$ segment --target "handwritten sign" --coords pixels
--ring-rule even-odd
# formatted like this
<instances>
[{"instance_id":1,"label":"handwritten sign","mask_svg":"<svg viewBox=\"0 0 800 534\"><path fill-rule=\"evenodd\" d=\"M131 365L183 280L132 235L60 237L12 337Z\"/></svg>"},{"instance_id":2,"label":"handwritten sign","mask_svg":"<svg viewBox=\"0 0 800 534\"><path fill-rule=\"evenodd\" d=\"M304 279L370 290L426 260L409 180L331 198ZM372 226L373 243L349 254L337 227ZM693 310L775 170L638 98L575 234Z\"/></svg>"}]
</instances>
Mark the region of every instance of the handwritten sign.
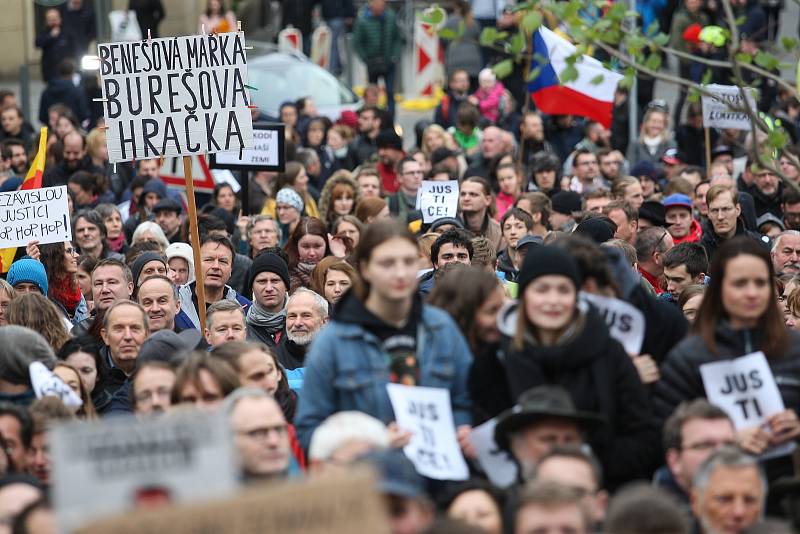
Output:
<instances>
[{"instance_id":1,"label":"handwritten sign","mask_svg":"<svg viewBox=\"0 0 800 534\"><path fill-rule=\"evenodd\" d=\"M221 152L211 155L211 167L220 169L282 172L285 168L285 151L284 147L285 139L284 124L263 124L255 123L253 127L253 148L242 151L241 158L238 151L230 152Z\"/></svg>"},{"instance_id":2,"label":"handwritten sign","mask_svg":"<svg viewBox=\"0 0 800 534\"><path fill-rule=\"evenodd\" d=\"M580 296L582 300L591 304L599 311L604 318L611 336L622 344L628 354L636 355L640 353L644 337L646 324L643 313L632 305L622 300L611 297L606 297L584 292L580 292Z\"/></svg>"},{"instance_id":3,"label":"handwritten sign","mask_svg":"<svg viewBox=\"0 0 800 534\"><path fill-rule=\"evenodd\" d=\"M499 448L494 439L494 431L497 424L497 418L494 418L474 428L470 434L470 440L476 452L479 463L483 471L494 485L501 488L508 488L517 481L518 475L517 463L512 459L508 452Z\"/></svg>"},{"instance_id":4,"label":"handwritten sign","mask_svg":"<svg viewBox=\"0 0 800 534\"><path fill-rule=\"evenodd\" d=\"M68 241L72 240L66 185L29 190L25 190L0 193L0 248L7 248L25 246L32 240L38 240L41 244Z\"/></svg>"},{"instance_id":5,"label":"handwritten sign","mask_svg":"<svg viewBox=\"0 0 800 534\"><path fill-rule=\"evenodd\" d=\"M699 367L708 400L721 408L729 415L737 430L762 426L769 417L784 410L784 404L773 375L763 352L756 352L734 359L704 364ZM792 442L766 451L767 458L787 454L795 448L795 444Z\"/></svg>"},{"instance_id":6,"label":"handwritten sign","mask_svg":"<svg viewBox=\"0 0 800 534\"><path fill-rule=\"evenodd\" d=\"M416 209L422 211L424 223L431 223L443 217L456 217L458 208L459 186L457 181L454 180L450 181L423 181L417 194Z\"/></svg>"},{"instance_id":7,"label":"handwritten sign","mask_svg":"<svg viewBox=\"0 0 800 534\"><path fill-rule=\"evenodd\" d=\"M252 148L253 140L244 35L240 32L225 33L99 44L100 72L109 161L113 163L165 156L193 155Z\"/></svg>"},{"instance_id":8,"label":"handwritten sign","mask_svg":"<svg viewBox=\"0 0 800 534\"><path fill-rule=\"evenodd\" d=\"M208 499L229 497L237 487L237 468L228 424L222 414L211 415L194 412L181 412L144 420L121 416L94 423L79 422L58 426L52 431L50 442L53 461L53 498L60 526L65 533L91 521L156 502L183 503Z\"/></svg>"},{"instance_id":9,"label":"handwritten sign","mask_svg":"<svg viewBox=\"0 0 800 534\"><path fill-rule=\"evenodd\" d=\"M98 522L78 530L76 534L146 534L166 532L173 534L217 533L222 534L350 534L356 532L375 534L389 534L389 524L384 505L376 491L374 476L359 469L353 469L344 474L333 476L317 476L298 482L275 483L248 488L233 498L198 504L189 504L151 510L141 510Z\"/></svg>"},{"instance_id":10,"label":"handwritten sign","mask_svg":"<svg viewBox=\"0 0 800 534\"><path fill-rule=\"evenodd\" d=\"M468 478L468 468L460 450L456 437L449 391L445 389L435 388L406 386L398 384L388 384L387 388L398 426L404 430L412 433L411 441L404 449L406 456L413 462L418 473L429 478L441 480L464 480Z\"/></svg>"},{"instance_id":11,"label":"handwritten sign","mask_svg":"<svg viewBox=\"0 0 800 534\"><path fill-rule=\"evenodd\" d=\"M703 126L709 128L717 128L751 130L751 123L747 114L740 111L734 111L731 106L742 108L746 105L753 113L757 113L756 101L757 91L753 88L745 88L745 95L747 95L747 103L744 99L739 87L714 84L703 86L708 91L713 93L714 97L702 96Z\"/></svg>"},{"instance_id":12,"label":"handwritten sign","mask_svg":"<svg viewBox=\"0 0 800 534\"><path fill-rule=\"evenodd\" d=\"M46 396L54 396L58 398L68 407L78 407L82 406L83 402L77 394L55 374L39 361L34 361L29 366L29 373L33 390L37 398L42 398Z\"/></svg>"}]
</instances>

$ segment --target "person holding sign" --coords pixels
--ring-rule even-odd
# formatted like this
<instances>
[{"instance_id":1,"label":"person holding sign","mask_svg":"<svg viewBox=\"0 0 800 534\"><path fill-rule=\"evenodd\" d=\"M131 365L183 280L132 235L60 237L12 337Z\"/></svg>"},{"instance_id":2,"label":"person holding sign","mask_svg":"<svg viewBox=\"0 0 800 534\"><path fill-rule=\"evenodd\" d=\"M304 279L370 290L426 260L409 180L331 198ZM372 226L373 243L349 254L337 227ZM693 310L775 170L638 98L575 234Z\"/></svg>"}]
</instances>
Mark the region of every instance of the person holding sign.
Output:
<instances>
[{"instance_id":1,"label":"person holding sign","mask_svg":"<svg viewBox=\"0 0 800 534\"><path fill-rule=\"evenodd\" d=\"M764 352L786 409L782 412L769 415L766 425L738 431L738 441L741 447L754 454L761 454L771 447L787 443L800 437L800 423L796 412L800 404L800 389L794 386L800 381L800 333L787 330L776 302L773 267L768 252L760 243L745 237L737 237L725 242L717 252L710 269L711 280L694 323L692 335L674 347L661 367L661 380L656 384L655 399L657 413L663 417L669 415L680 402L704 396L708 393L705 389L700 371L700 365L720 360L733 359L758 351ZM764 377L750 375L728 377L729 383L739 391L756 390L761 387ZM783 468L792 472L788 458L782 458L786 463Z\"/></svg>"},{"instance_id":2,"label":"person holding sign","mask_svg":"<svg viewBox=\"0 0 800 534\"><path fill-rule=\"evenodd\" d=\"M609 424L590 433L587 440L600 458L607 473L608 486L612 488L637 476L647 476L657 459L654 454L658 447L658 431L649 408L649 400L630 357L617 340L611 337L604 318L592 307L587 308L578 303L578 290L581 285L581 273L575 260L567 251L551 246L539 246L528 250L518 279L520 300L518 305L504 309L499 319L500 329L503 334L502 359L512 398L517 398L530 388L541 385L560 385L569 392L577 409L589 412L599 412L607 418Z\"/></svg>"},{"instance_id":3,"label":"person holding sign","mask_svg":"<svg viewBox=\"0 0 800 534\"><path fill-rule=\"evenodd\" d=\"M423 304L416 291L416 278L419 252L417 242L407 229L393 222L382 221L371 224L362 237L354 257L364 287L348 291L337 304L337 316L321 330L306 357L304 381L295 422L301 444L308 447L313 431L330 415L341 410L359 410L390 424L395 418L386 387L389 383L445 388L450 392L455 426L470 424L470 403L467 387L467 377L472 358L469 347L451 318L442 310Z\"/></svg>"}]
</instances>

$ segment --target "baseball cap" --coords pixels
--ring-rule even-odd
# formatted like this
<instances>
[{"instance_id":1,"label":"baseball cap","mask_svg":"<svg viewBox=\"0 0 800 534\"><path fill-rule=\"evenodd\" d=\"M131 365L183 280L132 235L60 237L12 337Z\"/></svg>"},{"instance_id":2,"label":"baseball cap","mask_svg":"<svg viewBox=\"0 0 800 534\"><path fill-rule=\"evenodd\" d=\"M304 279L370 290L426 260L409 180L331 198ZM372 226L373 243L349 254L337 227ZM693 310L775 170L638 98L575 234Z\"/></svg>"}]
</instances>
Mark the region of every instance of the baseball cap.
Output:
<instances>
[{"instance_id":1,"label":"baseball cap","mask_svg":"<svg viewBox=\"0 0 800 534\"><path fill-rule=\"evenodd\" d=\"M668 148L665 152L661 159L665 164L671 165L675 165L681 163L682 159L679 150L676 148Z\"/></svg>"},{"instance_id":2,"label":"baseball cap","mask_svg":"<svg viewBox=\"0 0 800 534\"><path fill-rule=\"evenodd\" d=\"M691 199L687 195L676 193L666 197L662 201L665 211L672 207L683 207L687 208L691 210L693 206Z\"/></svg>"}]
</instances>

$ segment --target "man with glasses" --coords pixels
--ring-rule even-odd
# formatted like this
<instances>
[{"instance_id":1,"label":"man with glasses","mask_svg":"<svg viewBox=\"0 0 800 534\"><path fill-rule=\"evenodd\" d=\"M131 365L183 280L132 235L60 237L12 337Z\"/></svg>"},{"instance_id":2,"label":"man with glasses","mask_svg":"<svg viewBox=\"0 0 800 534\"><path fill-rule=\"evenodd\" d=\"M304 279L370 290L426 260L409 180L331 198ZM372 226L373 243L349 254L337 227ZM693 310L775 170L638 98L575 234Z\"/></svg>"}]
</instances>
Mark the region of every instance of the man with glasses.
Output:
<instances>
[{"instance_id":1,"label":"man with glasses","mask_svg":"<svg viewBox=\"0 0 800 534\"><path fill-rule=\"evenodd\" d=\"M787 230L800 230L800 194L799 194L791 188L786 188L782 196L782 201L781 208L783 215L783 220Z\"/></svg>"},{"instance_id":2,"label":"man with glasses","mask_svg":"<svg viewBox=\"0 0 800 534\"><path fill-rule=\"evenodd\" d=\"M387 198L387 201L391 214L396 217L402 222L409 222L409 216L417 215L415 218L419 218L419 213L416 209L416 198L423 179L424 173L422 166L417 160L412 157L404 157L397 165L397 174L399 186L399 190Z\"/></svg>"},{"instance_id":3,"label":"man with glasses","mask_svg":"<svg viewBox=\"0 0 800 534\"><path fill-rule=\"evenodd\" d=\"M171 392L176 380L176 373L174 368L168 363L161 361L147 361L139 364L132 380L131 400L134 412L138 415L150 415L163 413L171 409Z\"/></svg>"},{"instance_id":4,"label":"man with glasses","mask_svg":"<svg viewBox=\"0 0 800 534\"><path fill-rule=\"evenodd\" d=\"M575 151L573 158L573 176L570 182L570 190L582 194L591 192L601 188L610 188L609 184L600 174L597 156L592 152L587 149L580 149Z\"/></svg>"},{"instance_id":5,"label":"man with glasses","mask_svg":"<svg viewBox=\"0 0 800 534\"><path fill-rule=\"evenodd\" d=\"M760 236L747 230L744 224L739 218L742 212L739 201L739 197L734 188L728 185L719 184L711 186L706 195L708 210L708 217L711 227L704 228L701 243L706 250L709 262L712 262L716 251L723 242L735 236L745 235L761 241Z\"/></svg>"},{"instance_id":6,"label":"man with glasses","mask_svg":"<svg viewBox=\"0 0 800 534\"><path fill-rule=\"evenodd\" d=\"M637 233L635 244L638 260L638 268L643 277L651 284L657 295L664 292L662 281L664 270L664 257L667 252L674 247L674 241L668 231L661 227L648 227Z\"/></svg>"},{"instance_id":7,"label":"man with glasses","mask_svg":"<svg viewBox=\"0 0 800 534\"><path fill-rule=\"evenodd\" d=\"M247 224L245 233L249 248L250 257L254 258L262 251L268 248L279 246L281 238L281 231L277 221L270 217L263 215L255 215L250 217Z\"/></svg>"},{"instance_id":8,"label":"man with glasses","mask_svg":"<svg viewBox=\"0 0 800 534\"><path fill-rule=\"evenodd\" d=\"M226 399L224 408L229 417L234 435L234 442L238 452L243 479L247 482L255 482L288 477L291 459L288 426L281 409L277 402L263 390L254 388L239 388L231 393Z\"/></svg>"},{"instance_id":9,"label":"man with glasses","mask_svg":"<svg viewBox=\"0 0 800 534\"><path fill-rule=\"evenodd\" d=\"M623 172L625 164L625 160L623 155L619 150L604 148L599 151L597 155L599 162L599 169L602 177L610 183L614 183L614 181L624 176Z\"/></svg>"},{"instance_id":10,"label":"man with glasses","mask_svg":"<svg viewBox=\"0 0 800 534\"><path fill-rule=\"evenodd\" d=\"M735 444L735 429L728 415L718 407L701 398L681 403L664 424L663 435L666 465L657 471L653 481L655 485L671 493L688 507L689 503L689 492L694 477L699 467L710 455L723 446Z\"/></svg>"}]
</instances>

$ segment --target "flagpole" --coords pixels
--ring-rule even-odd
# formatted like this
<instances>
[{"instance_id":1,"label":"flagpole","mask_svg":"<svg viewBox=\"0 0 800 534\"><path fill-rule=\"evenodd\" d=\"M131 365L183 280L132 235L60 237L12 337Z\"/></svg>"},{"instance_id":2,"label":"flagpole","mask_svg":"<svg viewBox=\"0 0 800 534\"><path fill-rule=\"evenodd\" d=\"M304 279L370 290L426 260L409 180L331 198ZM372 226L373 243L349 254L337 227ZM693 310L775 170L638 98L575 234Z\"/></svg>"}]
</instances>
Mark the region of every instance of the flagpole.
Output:
<instances>
[{"instance_id":1,"label":"flagpole","mask_svg":"<svg viewBox=\"0 0 800 534\"><path fill-rule=\"evenodd\" d=\"M198 303L198 314L200 325L200 332L203 333L205 329L206 319L206 303L201 261L200 246L196 204L193 185L192 166L191 156L183 156L183 163L185 178L185 183L189 212L189 217L190 239L193 251L195 276L196 282L196 292Z\"/></svg>"},{"instance_id":2,"label":"flagpole","mask_svg":"<svg viewBox=\"0 0 800 534\"><path fill-rule=\"evenodd\" d=\"M637 78L635 75L629 93L628 101L629 111L629 136L628 145L630 146L638 137L638 83ZM628 0L628 7L631 12L637 12L636 0ZM631 34L636 27L636 16L629 17L629 23L632 27Z\"/></svg>"},{"instance_id":3,"label":"flagpole","mask_svg":"<svg viewBox=\"0 0 800 534\"><path fill-rule=\"evenodd\" d=\"M533 33L528 37L527 44L527 48L528 56L525 61L524 72L525 96L525 101L523 107L523 121L530 108L530 103L532 96L528 87L531 63L532 59L533 43ZM518 149L518 165L524 174L525 170L523 164L523 155L524 139L520 135L520 143ZM527 179L533 182L533 175ZM525 188L527 191L527 184Z\"/></svg>"}]
</instances>

